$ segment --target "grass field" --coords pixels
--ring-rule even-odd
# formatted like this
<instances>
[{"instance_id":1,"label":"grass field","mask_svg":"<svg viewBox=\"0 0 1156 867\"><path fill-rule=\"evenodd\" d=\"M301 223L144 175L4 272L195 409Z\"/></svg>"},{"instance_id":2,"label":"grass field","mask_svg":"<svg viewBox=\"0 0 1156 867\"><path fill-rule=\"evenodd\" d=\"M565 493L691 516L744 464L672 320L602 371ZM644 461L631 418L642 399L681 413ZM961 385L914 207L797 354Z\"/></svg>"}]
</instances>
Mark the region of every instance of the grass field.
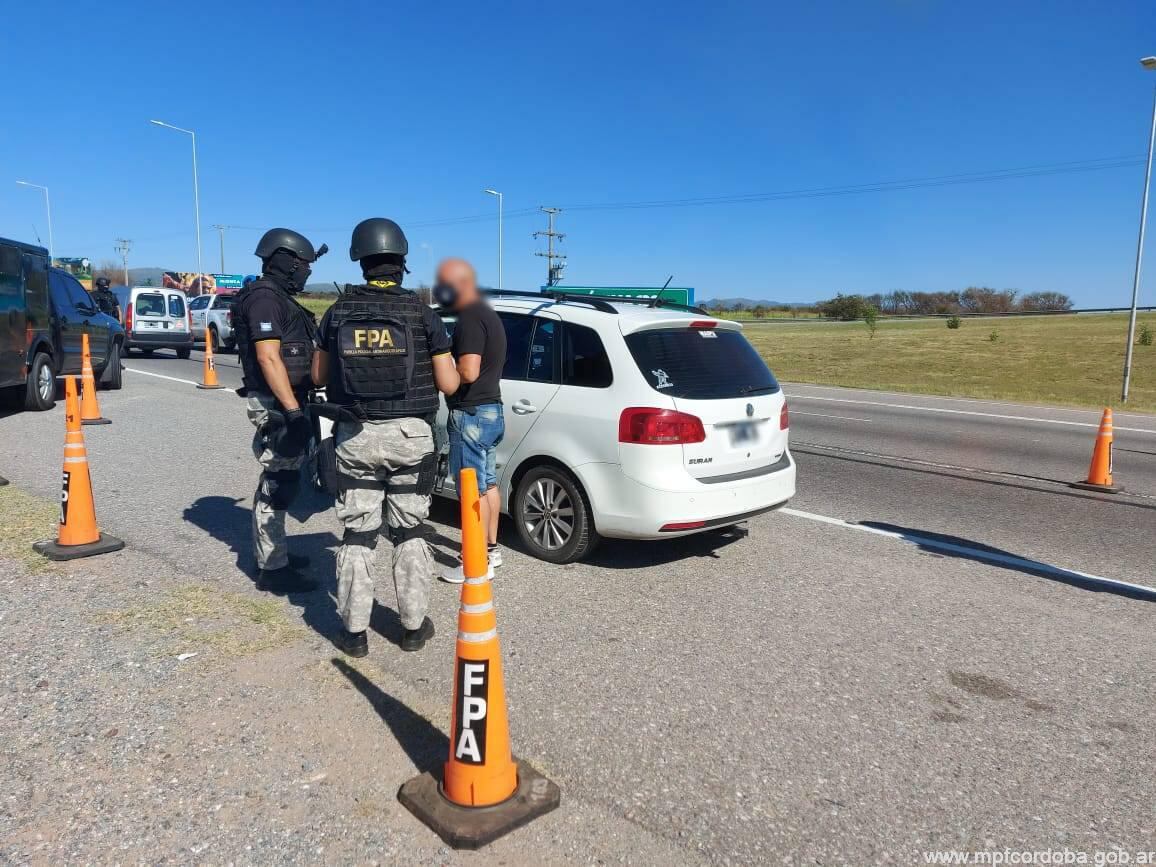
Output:
<instances>
[{"instance_id":1,"label":"grass field","mask_svg":"<svg viewBox=\"0 0 1156 867\"><path fill-rule=\"evenodd\" d=\"M965 319L958 330L947 329L943 319L912 322L881 321L873 340L863 322L748 325L744 331L781 380L930 394L1095 407L1112 405L1118 409L1127 322L1125 315L1085 315L1077 316ZM1129 410L1156 411L1156 346L1135 345ZM1138 321L1156 332L1156 313L1141 314Z\"/></svg>"},{"instance_id":2,"label":"grass field","mask_svg":"<svg viewBox=\"0 0 1156 867\"><path fill-rule=\"evenodd\" d=\"M334 302L337 297L335 293L333 296L324 298L310 297L303 297L299 299L303 306L307 308L317 316L319 321L323 314Z\"/></svg>"}]
</instances>

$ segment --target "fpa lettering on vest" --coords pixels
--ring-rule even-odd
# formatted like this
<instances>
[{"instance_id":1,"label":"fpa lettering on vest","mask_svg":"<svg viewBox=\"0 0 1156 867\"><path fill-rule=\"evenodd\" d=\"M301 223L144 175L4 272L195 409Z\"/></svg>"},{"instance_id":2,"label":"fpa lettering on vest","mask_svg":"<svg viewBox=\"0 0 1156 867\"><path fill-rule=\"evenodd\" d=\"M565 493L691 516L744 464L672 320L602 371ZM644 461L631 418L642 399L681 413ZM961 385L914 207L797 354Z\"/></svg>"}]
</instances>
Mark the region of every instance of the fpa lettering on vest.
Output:
<instances>
[{"instance_id":1,"label":"fpa lettering on vest","mask_svg":"<svg viewBox=\"0 0 1156 867\"><path fill-rule=\"evenodd\" d=\"M454 734L454 758L461 762L480 765L485 763L486 737L486 727L488 712L489 660L471 660L459 658L457 662L457 686L456 693L460 698L460 705L456 710L456 720Z\"/></svg>"},{"instance_id":2,"label":"fpa lettering on vest","mask_svg":"<svg viewBox=\"0 0 1156 867\"><path fill-rule=\"evenodd\" d=\"M340 351L343 356L360 355L402 355L408 351L405 330L388 324L357 326L347 324L340 329Z\"/></svg>"}]
</instances>

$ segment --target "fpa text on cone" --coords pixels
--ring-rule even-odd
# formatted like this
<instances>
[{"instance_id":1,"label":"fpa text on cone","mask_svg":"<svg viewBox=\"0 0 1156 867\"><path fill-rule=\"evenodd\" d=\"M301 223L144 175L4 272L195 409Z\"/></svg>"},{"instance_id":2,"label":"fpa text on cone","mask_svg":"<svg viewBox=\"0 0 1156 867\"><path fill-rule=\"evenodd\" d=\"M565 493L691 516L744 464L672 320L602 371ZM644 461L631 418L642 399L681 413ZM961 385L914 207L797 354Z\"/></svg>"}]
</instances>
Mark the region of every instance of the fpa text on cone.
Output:
<instances>
[{"instance_id":1,"label":"fpa text on cone","mask_svg":"<svg viewBox=\"0 0 1156 867\"><path fill-rule=\"evenodd\" d=\"M1114 444L1113 417L1111 408L1104 408L1093 451L1092 459L1087 477L1084 481L1072 483L1072 487L1108 493L1116 493L1123 490L1122 486L1115 484L1113 476L1113 448Z\"/></svg>"},{"instance_id":2,"label":"fpa text on cone","mask_svg":"<svg viewBox=\"0 0 1156 867\"><path fill-rule=\"evenodd\" d=\"M440 782L428 771L402 785L398 800L450 845L461 850L478 848L558 807L561 799L558 787L525 762L511 756L500 651L484 533L481 523L476 471L468 468L461 471L458 488L461 497L463 582L458 622L449 756Z\"/></svg>"},{"instance_id":3,"label":"fpa text on cone","mask_svg":"<svg viewBox=\"0 0 1156 867\"><path fill-rule=\"evenodd\" d=\"M38 552L52 560L69 560L117 551L124 547L123 540L99 533L96 522L94 501L88 462L82 429L75 377L66 377L66 424L59 523L57 539L35 543L33 547Z\"/></svg>"},{"instance_id":4,"label":"fpa text on cone","mask_svg":"<svg viewBox=\"0 0 1156 867\"><path fill-rule=\"evenodd\" d=\"M96 382L92 366L91 359L89 335L86 331L82 336L82 394L80 412L81 424L86 425L102 425L111 424L111 420L103 417L99 405Z\"/></svg>"}]
</instances>

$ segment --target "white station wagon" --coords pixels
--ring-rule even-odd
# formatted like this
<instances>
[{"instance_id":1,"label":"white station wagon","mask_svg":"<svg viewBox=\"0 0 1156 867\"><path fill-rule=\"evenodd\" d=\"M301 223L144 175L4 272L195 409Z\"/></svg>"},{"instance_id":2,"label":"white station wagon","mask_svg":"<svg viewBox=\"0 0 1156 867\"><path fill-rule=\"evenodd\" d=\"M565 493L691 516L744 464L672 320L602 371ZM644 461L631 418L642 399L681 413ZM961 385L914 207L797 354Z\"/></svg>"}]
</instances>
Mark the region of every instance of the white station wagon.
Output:
<instances>
[{"instance_id":1,"label":"white station wagon","mask_svg":"<svg viewBox=\"0 0 1156 867\"><path fill-rule=\"evenodd\" d=\"M735 524L782 505L795 494L796 467L788 448L788 411L783 392L769 368L743 335L740 323L712 319L702 310L667 304L577 296L506 293L489 296L506 329L508 349L501 385L507 431L496 455L502 510L511 516L523 543L537 557L555 563L574 562L590 552L600 537L654 540ZM445 460L437 491L453 497L455 482L444 475ZM443 405L438 424L444 429L447 414Z\"/></svg>"}]
</instances>

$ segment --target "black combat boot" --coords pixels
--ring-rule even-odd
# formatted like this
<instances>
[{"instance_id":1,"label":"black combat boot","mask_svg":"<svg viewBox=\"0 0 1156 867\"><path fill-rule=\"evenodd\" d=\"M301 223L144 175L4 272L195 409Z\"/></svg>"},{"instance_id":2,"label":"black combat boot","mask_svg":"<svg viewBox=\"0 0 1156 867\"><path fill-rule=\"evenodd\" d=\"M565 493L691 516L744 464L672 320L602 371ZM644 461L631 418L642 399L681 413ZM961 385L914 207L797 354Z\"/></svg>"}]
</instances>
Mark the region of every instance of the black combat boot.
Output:
<instances>
[{"instance_id":1,"label":"black combat boot","mask_svg":"<svg viewBox=\"0 0 1156 867\"><path fill-rule=\"evenodd\" d=\"M256 584L258 590L279 594L305 593L312 592L318 589L317 583L296 571L289 566L273 570L264 569L260 570Z\"/></svg>"},{"instance_id":2,"label":"black combat boot","mask_svg":"<svg viewBox=\"0 0 1156 867\"><path fill-rule=\"evenodd\" d=\"M349 656L357 658L361 658L368 655L367 631L353 633L342 629L334 642L339 649Z\"/></svg>"},{"instance_id":3,"label":"black combat boot","mask_svg":"<svg viewBox=\"0 0 1156 867\"><path fill-rule=\"evenodd\" d=\"M434 625L429 617L425 617L420 627L412 630L406 630L401 641L400 646L403 651L412 652L421 650L429 639L433 637L435 633Z\"/></svg>"}]
</instances>

